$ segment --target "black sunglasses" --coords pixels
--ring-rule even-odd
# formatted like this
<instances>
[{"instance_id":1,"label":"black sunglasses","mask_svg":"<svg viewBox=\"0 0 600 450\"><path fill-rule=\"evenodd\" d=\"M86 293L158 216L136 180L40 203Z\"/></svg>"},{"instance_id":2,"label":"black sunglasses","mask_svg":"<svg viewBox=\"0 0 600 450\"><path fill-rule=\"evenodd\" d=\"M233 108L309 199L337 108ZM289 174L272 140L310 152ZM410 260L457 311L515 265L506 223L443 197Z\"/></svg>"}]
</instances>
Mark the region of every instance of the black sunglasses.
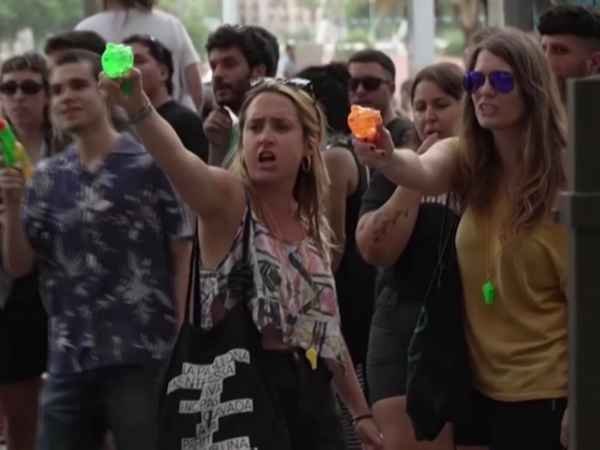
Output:
<instances>
[{"instance_id":1,"label":"black sunglasses","mask_svg":"<svg viewBox=\"0 0 600 450\"><path fill-rule=\"evenodd\" d=\"M505 71L492 71L487 75L478 71L469 71L464 76L463 83L465 91L470 95L476 93L485 83L487 79L494 90L502 94L508 94L515 88L515 78L512 73Z\"/></svg>"},{"instance_id":2,"label":"black sunglasses","mask_svg":"<svg viewBox=\"0 0 600 450\"><path fill-rule=\"evenodd\" d=\"M252 89L271 84L277 84L285 86L305 92L307 94L314 100L314 92L312 84L310 80L302 78L281 78L261 77L263 78L258 78L251 81L251 87Z\"/></svg>"},{"instance_id":3,"label":"black sunglasses","mask_svg":"<svg viewBox=\"0 0 600 450\"><path fill-rule=\"evenodd\" d=\"M351 78L350 83L350 88L353 92L358 90L361 85L365 91L374 91L379 89L382 84L387 81L383 79L378 77L369 76L359 78Z\"/></svg>"},{"instance_id":4,"label":"black sunglasses","mask_svg":"<svg viewBox=\"0 0 600 450\"><path fill-rule=\"evenodd\" d=\"M44 86L43 84L33 80L25 80L20 83L11 80L4 83L0 85L0 91L3 95L12 96L16 94L18 90L21 90L24 94L29 95L33 95L37 94L43 90Z\"/></svg>"}]
</instances>

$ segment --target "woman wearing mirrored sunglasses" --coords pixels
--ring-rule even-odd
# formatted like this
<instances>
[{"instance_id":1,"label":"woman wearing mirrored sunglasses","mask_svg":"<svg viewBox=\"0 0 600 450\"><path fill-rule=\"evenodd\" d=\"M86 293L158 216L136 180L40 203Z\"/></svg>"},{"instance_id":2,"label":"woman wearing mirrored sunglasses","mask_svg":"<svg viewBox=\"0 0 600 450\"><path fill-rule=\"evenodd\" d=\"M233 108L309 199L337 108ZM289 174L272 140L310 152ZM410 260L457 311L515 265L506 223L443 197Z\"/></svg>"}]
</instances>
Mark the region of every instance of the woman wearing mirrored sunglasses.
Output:
<instances>
[{"instance_id":1,"label":"woman wearing mirrored sunglasses","mask_svg":"<svg viewBox=\"0 0 600 450\"><path fill-rule=\"evenodd\" d=\"M36 272L19 279L12 279L0 266L0 402L6 417L8 450L33 450L37 420L38 398L42 375L46 368L47 340L47 316L41 300ZM45 61L39 54L28 54L7 59L0 68L0 116L9 122L33 163L60 147L60 137L51 125L48 114L48 72ZM0 206L1 216L4 207Z\"/></svg>"},{"instance_id":2,"label":"woman wearing mirrored sunglasses","mask_svg":"<svg viewBox=\"0 0 600 450\"><path fill-rule=\"evenodd\" d=\"M559 193L566 185L564 154L566 146L566 122L557 84L538 42L521 31L507 29L495 33L471 51L464 83L468 95L463 103L462 122L457 139L443 140L421 156L406 150L395 151L387 134L384 149L374 149L367 143L356 141L355 146L362 160L382 171L391 181L430 196L452 191L458 194L463 212L457 233L456 245L464 292L465 334L474 376L475 398L473 416L479 435L457 435L458 443L488 445L491 450L560 450L565 437L561 427L567 406L567 318L565 233L563 227L554 223L551 216Z\"/></svg>"}]
</instances>

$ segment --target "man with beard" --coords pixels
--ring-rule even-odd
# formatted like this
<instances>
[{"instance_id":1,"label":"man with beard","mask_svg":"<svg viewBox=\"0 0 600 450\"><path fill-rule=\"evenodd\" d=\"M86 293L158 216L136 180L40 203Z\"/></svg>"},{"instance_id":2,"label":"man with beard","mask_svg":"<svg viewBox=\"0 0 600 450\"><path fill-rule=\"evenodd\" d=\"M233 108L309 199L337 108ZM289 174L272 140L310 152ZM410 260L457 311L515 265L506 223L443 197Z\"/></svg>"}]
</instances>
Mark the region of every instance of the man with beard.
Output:
<instances>
[{"instance_id":1,"label":"man with beard","mask_svg":"<svg viewBox=\"0 0 600 450\"><path fill-rule=\"evenodd\" d=\"M399 147L406 147L412 144L414 126L409 119L399 117L394 110L393 100L396 90L395 80L396 74L395 66L391 58L381 51L369 49L355 53L349 60L349 70L351 77L350 86L350 100L351 104L380 110L385 126L391 134L395 145Z\"/></svg>"},{"instance_id":2,"label":"man with beard","mask_svg":"<svg viewBox=\"0 0 600 450\"><path fill-rule=\"evenodd\" d=\"M268 76L274 76L277 68L277 62L274 54L272 40L265 37L266 30L255 27L232 25L223 25L217 29L209 36L206 46L209 63L213 73L213 89L216 106L204 123L204 129L209 142L209 164L226 167L230 165L235 147L238 141L239 131L234 121L238 115L247 92L250 88L252 79Z\"/></svg>"},{"instance_id":3,"label":"man with beard","mask_svg":"<svg viewBox=\"0 0 600 450\"><path fill-rule=\"evenodd\" d=\"M541 42L547 58L558 80L564 98L566 80L570 78L582 78L600 73L600 15L591 7L583 5L561 5L552 8L539 17L538 30L541 36Z\"/></svg>"}]
</instances>

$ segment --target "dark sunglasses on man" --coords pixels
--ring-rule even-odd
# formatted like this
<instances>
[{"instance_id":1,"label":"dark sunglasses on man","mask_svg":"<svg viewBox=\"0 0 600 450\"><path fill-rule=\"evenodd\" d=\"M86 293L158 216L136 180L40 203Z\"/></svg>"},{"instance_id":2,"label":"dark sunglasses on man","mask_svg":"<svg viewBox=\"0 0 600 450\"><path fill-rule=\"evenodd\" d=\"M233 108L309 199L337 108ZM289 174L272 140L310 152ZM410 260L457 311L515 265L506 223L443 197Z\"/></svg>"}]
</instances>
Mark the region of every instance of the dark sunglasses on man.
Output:
<instances>
[{"instance_id":1,"label":"dark sunglasses on man","mask_svg":"<svg viewBox=\"0 0 600 450\"><path fill-rule=\"evenodd\" d=\"M7 96L12 96L16 94L19 89L22 93L28 95L36 95L44 89L44 85L42 83L32 80L25 80L19 83L13 80L0 84L0 93Z\"/></svg>"},{"instance_id":2,"label":"dark sunglasses on man","mask_svg":"<svg viewBox=\"0 0 600 450\"><path fill-rule=\"evenodd\" d=\"M370 76L367 76L359 78L351 78L349 87L351 91L356 92L361 85L365 91L375 91L379 89L383 83L387 83L387 80L378 77Z\"/></svg>"}]
</instances>

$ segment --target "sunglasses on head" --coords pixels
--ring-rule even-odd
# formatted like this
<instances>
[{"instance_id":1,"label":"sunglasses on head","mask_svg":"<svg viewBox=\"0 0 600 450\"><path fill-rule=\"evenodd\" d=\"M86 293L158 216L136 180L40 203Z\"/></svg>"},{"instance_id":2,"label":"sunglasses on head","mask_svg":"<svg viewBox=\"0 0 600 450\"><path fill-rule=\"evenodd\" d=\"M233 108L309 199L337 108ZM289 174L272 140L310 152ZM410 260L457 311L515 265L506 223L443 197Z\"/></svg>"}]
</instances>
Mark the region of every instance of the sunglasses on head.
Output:
<instances>
[{"instance_id":1,"label":"sunglasses on head","mask_svg":"<svg viewBox=\"0 0 600 450\"><path fill-rule=\"evenodd\" d=\"M0 84L0 92L4 95L11 96L16 94L18 90L21 90L24 94L29 95L34 95L40 93L44 88L43 84L33 80L24 80L23 82L19 83L15 81L8 81L4 83Z\"/></svg>"},{"instance_id":2,"label":"sunglasses on head","mask_svg":"<svg viewBox=\"0 0 600 450\"><path fill-rule=\"evenodd\" d=\"M252 89L271 84L277 84L285 86L302 91L309 95L314 99L314 93L312 84L310 80L302 78L288 78L290 79L281 78L261 77L263 78L258 78L251 81L251 87Z\"/></svg>"},{"instance_id":3,"label":"sunglasses on head","mask_svg":"<svg viewBox=\"0 0 600 450\"><path fill-rule=\"evenodd\" d=\"M374 91L380 88L380 87L386 80L376 77L368 76L361 78L351 78L350 83L350 87L351 91L357 91L361 84L365 91Z\"/></svg>"},{"instance_id":4,"label":"sunglasses on head","mask_svg":"<svg viewBox=\"0 0 600 450\"><path fill-rule=\"evenodd\" d=\"M512 73L505 71L492 71L486 76L484 73L476 71L469 71L464 76L463 84L466 92L470 95L476 93L485 83L487 79L494 90L502 94L508 94L515 88L515 78Z\"/></svg>"}]
</instances>

